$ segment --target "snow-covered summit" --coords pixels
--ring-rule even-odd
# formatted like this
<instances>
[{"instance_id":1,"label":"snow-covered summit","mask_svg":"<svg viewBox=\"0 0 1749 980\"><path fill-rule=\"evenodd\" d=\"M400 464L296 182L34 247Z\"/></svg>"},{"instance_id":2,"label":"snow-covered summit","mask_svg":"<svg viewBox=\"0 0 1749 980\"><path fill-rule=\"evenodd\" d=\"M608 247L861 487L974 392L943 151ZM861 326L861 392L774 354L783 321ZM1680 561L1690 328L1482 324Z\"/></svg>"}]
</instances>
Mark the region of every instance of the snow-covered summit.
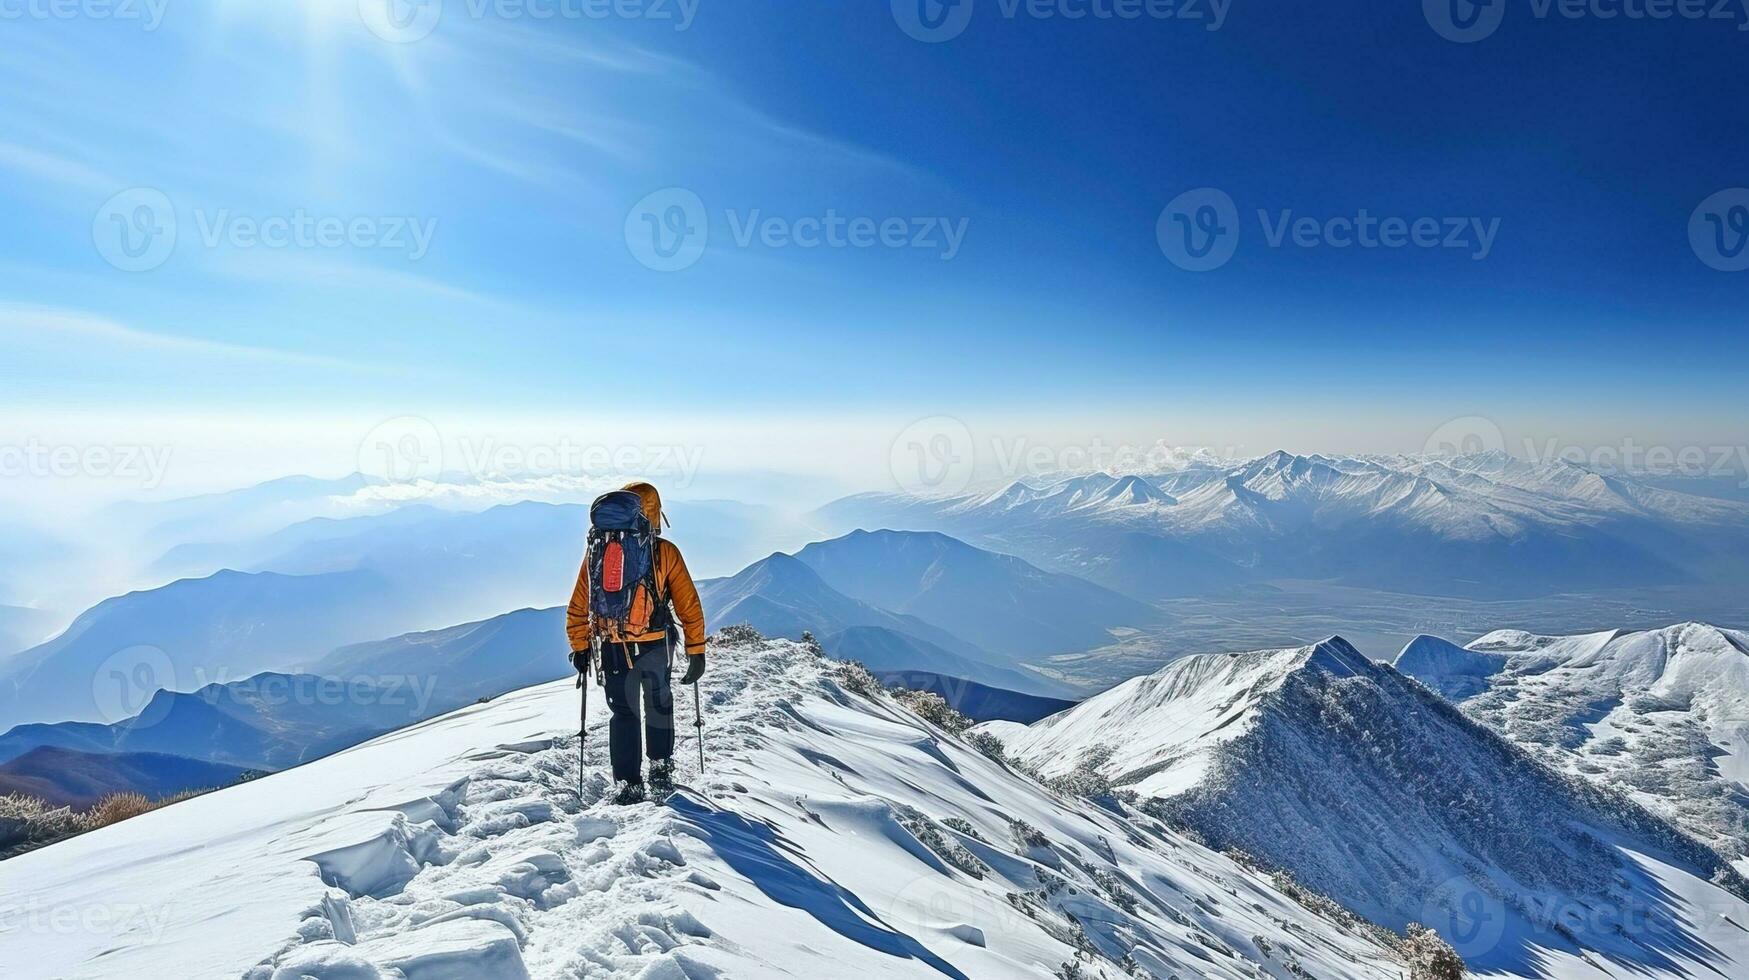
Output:
<instances>
[{"instance_id":1,"label":"snow-covered summit","mask_svg":"<svg viewBox=\"0 0 1749 980\"><path fill-rule=\"evenodd\" d=\"M1749 915L1744 886L1712 851L1640 807L1545 766L1391 667L1370 661L1344 641L1334 638L1303 648L1188 657L1030 726L989 726L1012 754L1052 777L1090 770L1151 800L1153 810L1194 829L1212 844L1254 854L1373 920L1399 929L1416 920L1437 927L1479 972L1534 976L1680 976L1717 970L1731 976L1749 964ZM1470 665L1423 642L1413 655L1432 663ZM1623 909L1645 914L1618 929Z\"/></svg>"},{"instance_id":2,"label":"snow-covered summit","mask_svg":"<svg viewBox=\"0 0 1749 980\"><path fill-rule=\"evenodd\" d=\"M1050 977L1072 961L1085 976L1397 979L1404 971L1366 931L1313 912L1230 860L1126 806L1068 802L928 722L796 643L772 642L714 648L704 688L709 775L696 773L691 739L679 746L686 788L664 805L620 807L606 803L604 706L595 691L580 797L575 693L568 681L532 688L411 727L311 764L169 807L0 864L0 895L20 909L0 946L0 976L245 976L253 980L446 980L461 977L719 977L786 976ZM73 932L50 927L71 917L88 925Z\"/></svg>"},{"instance_id":3,"label":"snow-covered summit","mask_svg":"<svg viewBox=\"0 0 1749 980\"><path fill-rule=\"evenodd\" d=\"M1698 623L1686 623L1649 631L1610 630L1573 636L1544 636L1511 629L1492 632L1470 643L1464 651L1474 662L1455 654L1444 660L1426 657L1420 648L1404 650L1397 667L1457 701L1464 712L1564 770L1629 794L1640 804L1669 817L1722 852L1739 859L1749 858L1749 633ZM1476 662L1491 665L1490 671L1467 669Z\"/></svg>"}]
</instances>

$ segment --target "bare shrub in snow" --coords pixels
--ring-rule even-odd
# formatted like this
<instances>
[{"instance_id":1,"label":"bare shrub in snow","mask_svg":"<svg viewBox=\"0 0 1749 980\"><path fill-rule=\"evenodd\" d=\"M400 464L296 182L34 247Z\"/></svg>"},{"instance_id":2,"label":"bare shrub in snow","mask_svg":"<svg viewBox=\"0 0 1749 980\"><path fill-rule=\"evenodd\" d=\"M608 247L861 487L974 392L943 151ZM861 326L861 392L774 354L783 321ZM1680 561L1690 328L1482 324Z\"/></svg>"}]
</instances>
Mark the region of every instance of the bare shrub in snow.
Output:
<instances>
[{"instance_id":1,"label":"bare shrub in snow","mask_svg":"<svg viewBox=\"0 0 1749 980\"><path fill-rule=\"evenodd\" d=\"M885 688L866 666L856 661L846 661L838 665L836 672L838 679L847 690L870 699L877 699L886 692Z\"/></svg>"},{"instance_id":2,"label":"bare shrub in snow","mask_svg":"<svg viewBox=\"0 0 1749 980\"><path fill-rule=\"evenodd\" d=\"M1073 798L1089 798L1109 794L1112 790L1112 783L1100 770L1111 757L1113 750L1111 746L1096 746L1085 751L1072 772L1046 780L1047 787L1060 795Z\"/></svg>"},{"instance_id":3,"label":"bare shrub in snow","mask_svg":"<svg viewBox=\"0 0 1749 980\"><path fill-rule=\"evenodd\" d=\"M1398 948L1411 972L1411 980L1462 980L1466 969L1463 960L1436 932L1417 923L1410 923Z\"/></svg>"},{"instance_id":4,"label":"bare shrub in snow","mask_svg":"<svg viewBox=\"0 0 1749 980\"><path fill-rule=\"evenodd\" d=\"M942 821L945 826L963 835L982 842L985 840L978 832L975 827L962 817L949 817Z\"/></svg>"},{"instance_id":5,"label":"bare shrub in snow","mask_svg":"<svg viewBox=\"0 0 1749 980\"><path fill-rule=\"evenodd\" d=\"M970 731L964 734L964 740L973 748L982 754L996 762L1006 764L1010 762L1006 755L1005 748L1001 740L986 732Z\"/></svg>"},{"instance_id":6,"label":"bare shrub in snow","mask_svg":"<svg viewBox=\"0 0 1749 980\"><path fill-rule=\"evenodd\" d=\"M143 814L155 808L153 802L142 794L134 792L123 792L109 795L103 798L84 815L84 823L87 829L95 830Z\"/></svg>"},{"instance_id":7,"label":"bare shrub in snow","mask_svg":"<svg viewBox=\"0 0 1749 980\"><path fill-rule=\"evenodd\" d=\"M895 699L925 720L956 736L963 733L973 725L972 720L952 707L940 695L930 692L896 688L892 692Z\"/></svg>"},{"instance_id":8,"label":"bare shrub in snow","mask_svg":"<svg viewBox=\"0 0 1749 980\"><path fill-rule=\"evenodd\" d=\"M1115 874L1101 869L1094 869L1091 875L1095 884L1105 893L1114 906L1131 915L1137 914L1138 902L1136 898Z\"/></svg>"},{"instance_id":9,"label":"bare shrub in snow","mask_svg":"<svg viewBox=\"0 0 1749 980\"><path fill-rule=\"evenodd\" d=\"M916 810L907 807L899 810L898 817L900 824L930 850L948 864L974 878L982 879L991 868L962 845L942 834L928 817Z\"/></svg>"},{"instance_id":10,"label":"bare shrub in snow","mask_svg":"<svg viewBox=\"0 0 1749 980\"><path fill-rule=\"evenodd\" d=\"M1044 833L1023 820L1017 819L1009 819L1011 835L1016 846L1022 850L1026 850L1049 847L1050 842Z\"/></svg>"},{"instance_id":11,"label":"bare shrub in snow","mask_svg":"<svg viewBox=\"0 0 1749 980\"><path fill-rule=\"evenodd\" d=\"M13 856L81 832L84 828L79 816L66 807L55 808L34 797L18 794L0 795L0 858Z\"/></svg>"},{"instance_id":12,"label":"bare shrub in snow","mask_svg":"<svg viewBox=\"0 0 1749 980\"><path fill-rule=\"evenodd\" d=\"M722 627L713 638L719 645L740 647L758 645L764 643L767 639L758 630L747 624L736 624Z\"/></svg>"}]
</instances>

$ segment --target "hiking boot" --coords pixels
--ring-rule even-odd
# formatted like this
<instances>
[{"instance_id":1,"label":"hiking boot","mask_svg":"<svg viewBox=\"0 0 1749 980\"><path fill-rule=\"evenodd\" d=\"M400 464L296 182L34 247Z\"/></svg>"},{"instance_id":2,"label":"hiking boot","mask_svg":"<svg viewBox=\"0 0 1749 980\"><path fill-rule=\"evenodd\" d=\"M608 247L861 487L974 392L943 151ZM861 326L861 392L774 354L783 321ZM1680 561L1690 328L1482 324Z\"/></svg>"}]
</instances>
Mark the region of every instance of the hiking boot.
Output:
<instances>
[{"instance_id":1,"label":"hiking boot","mask_svg":"<svg viewBox=\"0 0 1749 980\"><path fill-rule=\"evenodd\" d=\"M666 760L653 760L649 766L648 780L651 793L657 797L665 797L674 791L674 783L673 779L674 767L671 759Z\"/></svg>"},{"instance_id":2,"label":"hiking boot","mask_svg":"<svg viewBox=\"0 0 1749 980\"><path fill-rule=\"evenodd\" d=\"M619 782L612 800L615 805L631 805L648 801L644 784L640 782Z\"/></svg>"}]
</instances>

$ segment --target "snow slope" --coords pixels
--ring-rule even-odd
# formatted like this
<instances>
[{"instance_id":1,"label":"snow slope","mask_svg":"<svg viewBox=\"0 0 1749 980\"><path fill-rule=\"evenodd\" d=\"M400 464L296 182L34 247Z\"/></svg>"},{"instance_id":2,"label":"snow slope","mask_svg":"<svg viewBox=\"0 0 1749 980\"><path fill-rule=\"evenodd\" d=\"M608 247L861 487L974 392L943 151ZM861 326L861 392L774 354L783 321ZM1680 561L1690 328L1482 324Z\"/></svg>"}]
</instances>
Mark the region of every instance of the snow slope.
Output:
<instances>
[{"instance_id":1,"label":"snow slope","mask_svg":"<svg viewBox=\"0 0 1749 980\"><path fill-rule=\"evenodd\" d=\"M1457 701L1465 713L1564 770L1629 794L1637 803L1666 816L1749 870L1749 801L1749 634L1695 623L1642 632L1613 631L1556 638L1503 629L1477 639L1460 653L1495 665L1491 671L1464 671L1459 660L1424 657L1414 643L1399 656L1397 667Z\"/></svg>"},{"instance_id":2,"label":"snow slope","mask_svg":"<svg viewBox=\"0 0 1749 980\"><path fill-rule=\"evenodd\" d=\"M592 723L579 800L575 694L566 681L528 689L372 741L315 763L183 803L0 864L0 976L321 978L325 980L442 980L446 978L851 976L1048 977L1079 954L1086 975L1119 978L1118 960L1154 977L1399 980L1403 971L1370 938L1301 907L1256 874L1133 811L1063 801L879 695L871 699L846 689L835 666L791 642L714 649L706 687L710 775L682 770L693 785L662 806L605 804L605 731Z\"/></svg>"},{"instance_id":3,"label":"snow slope","mask_svg":"<svg viewBox=\"0 0 1749 980\"><path fill-rule=\"evenodd\" d=\"M1194 829L1213 845L1248 851L1370 919L1398 929L1415 920L1437 928L1480 972L1551 977L1749 975L1749 886L1731 876L1721 857L1629 801L1552 770L1391 668L1371 661L1338 637L1303 648L1186 658L1030 726L984 725L1015 755L1053 778L1094 771L1153 800L1152 810Z\"/></svg>"}]
</instances>

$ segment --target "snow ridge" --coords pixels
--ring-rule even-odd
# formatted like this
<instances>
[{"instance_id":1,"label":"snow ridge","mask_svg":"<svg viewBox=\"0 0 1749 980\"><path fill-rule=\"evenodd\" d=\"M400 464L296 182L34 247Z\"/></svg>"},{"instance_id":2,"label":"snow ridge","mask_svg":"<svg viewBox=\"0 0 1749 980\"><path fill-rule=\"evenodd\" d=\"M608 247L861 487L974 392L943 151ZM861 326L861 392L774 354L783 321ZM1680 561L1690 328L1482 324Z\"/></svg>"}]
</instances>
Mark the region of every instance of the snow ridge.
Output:
<instances>
[{"instance_id":1,"label":"snow ridge","mask_svg":"<svg viewBox=\"0 0 1749 980\"><path fill-rule=\"evenodd\" d=\"M1479 973L1598 978L1628 972L1668 978L1719 969L1729 976L1749 963L1749 934L1734 924L1749 922L1749 888L1716 853L1625 798L1548 767L1414 681L1335 638L1305 648L1187 658L1031 726L988 726L1015 756L1054 777L1089 768L1150 800L1143 808L1199 832L1211 845L1249 852L1371 920L1399 929L1418 921L1440 930Z\"/></svg>"},{"instance_id":2,"label":"snow ridge","mask_svg":"<svg viewBox=\"0 0 1749 980\"><path fill-rule=\"evenodd\" d=\"M709 775L694 771L692 743L681 743L685 788L663 805L616 806L606 802L604 709L596 691L579 796L575 693L568 681L539 686L406 729L305 766L167 808L0 864L0 892L30 907L79 906L101 880L105 900L165 910L152 934L17 935L0 944L0 974L65 976L247 976L252 980L449 980L462 977L710 978L751 976L1046 977L1073 961L1084 976L1156 975L1233 980L1314 975L1397 980L1401 969L1370 935L1299 905L1256 874L1125 805L1062 800L798 644L773 641L714 648L705 690Z\"/></svg>"}]
</instances>

